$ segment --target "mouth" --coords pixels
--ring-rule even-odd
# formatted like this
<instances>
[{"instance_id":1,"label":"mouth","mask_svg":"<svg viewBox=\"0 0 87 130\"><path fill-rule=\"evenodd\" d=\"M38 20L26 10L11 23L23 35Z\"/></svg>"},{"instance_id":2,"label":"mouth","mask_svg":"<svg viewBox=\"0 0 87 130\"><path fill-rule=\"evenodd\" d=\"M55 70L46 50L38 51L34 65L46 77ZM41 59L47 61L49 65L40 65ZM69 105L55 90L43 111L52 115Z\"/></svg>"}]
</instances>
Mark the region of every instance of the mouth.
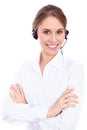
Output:
<instances>
[{"instance_id":1,"label":"mouth","mask_svg":"<svg viewBox=\"0 0 87 130\"><path fill-rule=\"evenodd\" d=\"M59 44L46 44L46 45L50 50L54 50L57 49Z\"/></svg>"}]
</instances>

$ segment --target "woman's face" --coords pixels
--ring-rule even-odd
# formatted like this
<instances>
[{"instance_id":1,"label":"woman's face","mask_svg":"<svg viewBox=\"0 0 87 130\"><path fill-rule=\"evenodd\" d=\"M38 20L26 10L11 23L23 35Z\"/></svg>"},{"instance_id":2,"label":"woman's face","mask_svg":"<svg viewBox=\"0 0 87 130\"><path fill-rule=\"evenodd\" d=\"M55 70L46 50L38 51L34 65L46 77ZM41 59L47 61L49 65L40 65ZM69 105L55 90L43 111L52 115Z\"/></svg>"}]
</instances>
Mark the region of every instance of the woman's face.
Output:
<instances>
[{"instance_id":1,"label":"woman's face","mask_svg":"<svg viewBox=\"0 0 87 130\"><path fill-rule=\"evenodd\" d=\"M42 22L39 26L37 32L38 38L40 42L42 49L42 53L47 55L51 55L54 56L58 51L58 50L61 46L65 38L65 30L63 26L58 19L52 16L50 16L48 17L42 21Z\"/></svg>"}]
</instances>

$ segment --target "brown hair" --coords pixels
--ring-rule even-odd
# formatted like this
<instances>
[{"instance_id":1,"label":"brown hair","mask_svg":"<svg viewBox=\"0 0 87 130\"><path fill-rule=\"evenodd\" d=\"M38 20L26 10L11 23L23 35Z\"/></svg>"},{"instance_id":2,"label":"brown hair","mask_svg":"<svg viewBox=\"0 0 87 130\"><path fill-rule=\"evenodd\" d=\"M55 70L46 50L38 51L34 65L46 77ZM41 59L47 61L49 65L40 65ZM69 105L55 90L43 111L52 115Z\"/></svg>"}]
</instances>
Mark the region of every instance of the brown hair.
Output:
<instances>
[{"instance_id":1,"label":"brown hair","mask_svg":"<svg viewBox=\"0 0 87 130\"><path fill-rule=\"evenodd\" d=\"M32 28L35 30L37 30L39 25L41 24L44 19L50 16L54 16L55 17L60 21L64 28L66 28L67 20L66 16L65 15L62 10L63 9L61 9L58 7L54 5L48 5L43 7L42 7L37 13L35 18L32 24Z\"/></svg>"}]
</instances>

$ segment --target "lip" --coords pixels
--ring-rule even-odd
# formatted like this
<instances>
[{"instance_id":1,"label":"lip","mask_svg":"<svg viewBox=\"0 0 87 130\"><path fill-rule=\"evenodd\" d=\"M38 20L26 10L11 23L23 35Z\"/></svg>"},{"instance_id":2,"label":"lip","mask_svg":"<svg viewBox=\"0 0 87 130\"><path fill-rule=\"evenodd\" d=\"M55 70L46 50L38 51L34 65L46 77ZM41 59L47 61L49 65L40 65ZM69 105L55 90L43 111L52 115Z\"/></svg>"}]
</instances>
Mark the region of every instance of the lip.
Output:
<instances>
[{"instance_id":1,"label":"lip","mask_svg":"<svg viewBox=\"0 0 87 130\"><path fill-rule=\"evenodd\" d=\"M58 44L46 44L46 45L49 49L53 50L58 48Z\"/></svg>"}]
</instances>

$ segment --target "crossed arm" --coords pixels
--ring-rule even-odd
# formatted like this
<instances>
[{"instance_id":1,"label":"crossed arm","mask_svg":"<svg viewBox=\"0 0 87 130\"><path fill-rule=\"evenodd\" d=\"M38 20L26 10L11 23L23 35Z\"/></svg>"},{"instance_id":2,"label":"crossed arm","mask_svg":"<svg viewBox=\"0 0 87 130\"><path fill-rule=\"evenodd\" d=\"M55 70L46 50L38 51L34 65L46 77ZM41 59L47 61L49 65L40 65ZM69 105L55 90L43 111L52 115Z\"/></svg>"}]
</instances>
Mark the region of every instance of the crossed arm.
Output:
<instances>
[{"instance_id":1,"label":"crossed arm","mask_svg":"<svg viewBox=\"0 0 87 130\"><path fill-rule=\"evenodd\" d=\"M74 92L74 88L70 88L70 89L65 90L61 95L59 99L49 108L47 115L48 118L57 116L59 114L66 108L70 107L74 107L79 103L78 98L78 97ZM11 85L10 91L9 94L13 101L17 103L22 103L27 104L27 101L24 94L23 88L18 84L13 84L15 85Z\"/></svg>"}]
</instances>

